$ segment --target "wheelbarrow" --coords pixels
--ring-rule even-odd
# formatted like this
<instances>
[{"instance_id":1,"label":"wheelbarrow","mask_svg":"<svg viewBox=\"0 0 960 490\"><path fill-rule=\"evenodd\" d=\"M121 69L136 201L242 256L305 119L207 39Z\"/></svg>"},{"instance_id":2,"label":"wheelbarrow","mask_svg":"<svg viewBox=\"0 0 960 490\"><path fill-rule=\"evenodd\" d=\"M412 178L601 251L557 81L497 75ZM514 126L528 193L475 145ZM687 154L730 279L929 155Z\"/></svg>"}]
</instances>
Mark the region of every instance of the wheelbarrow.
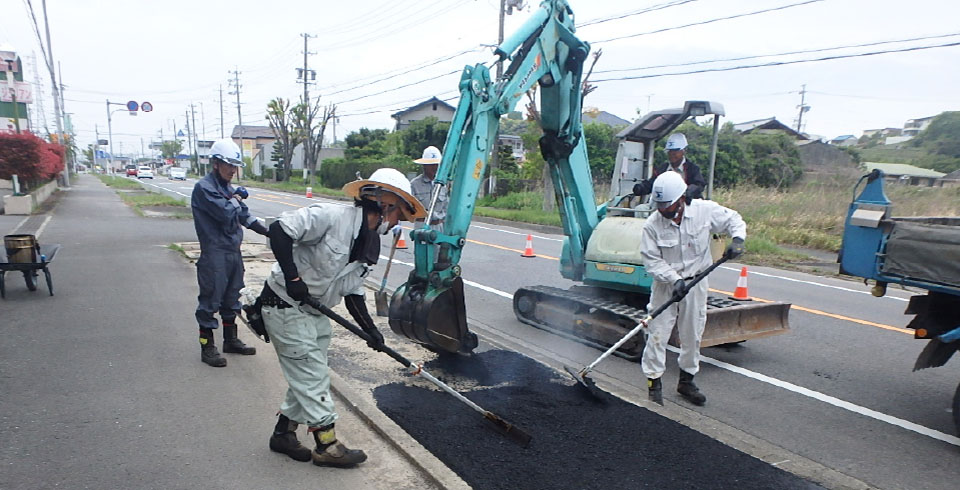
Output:
<instances>
[{"instance_id":1,"label":"wheelbarrow","mask_svg":"<svg viewBox=\"0 0 960 490\"><path fill-rule=\"evenodd\" d=\"M12 257L7 254L0 253L0 298L5 298L5 276L7 272L14 272L18 271L22 273L28 290L36 292L38 281L39 271L43 271L45 279L50 296L54 296L51 275L48 266L52 262L60 248L60 244L46 244L42 245L34 245L35 253L28 254L28 258L24 259L24 256Z\"/></svg>"}]
</instances>

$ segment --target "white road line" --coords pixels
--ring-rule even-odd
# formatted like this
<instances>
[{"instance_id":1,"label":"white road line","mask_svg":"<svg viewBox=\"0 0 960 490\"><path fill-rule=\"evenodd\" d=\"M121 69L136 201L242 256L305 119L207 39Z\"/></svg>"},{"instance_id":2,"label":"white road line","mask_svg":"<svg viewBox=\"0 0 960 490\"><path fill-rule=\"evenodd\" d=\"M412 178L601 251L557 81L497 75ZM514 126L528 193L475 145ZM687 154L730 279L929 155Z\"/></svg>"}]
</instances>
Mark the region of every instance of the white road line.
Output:
<instances>
[{"instance_id":1,"label":"white road line","mask_svg":"<svg viewBox=\"0 0 960 490\"><path fill-rule=\"evenodd\" d=\"M833 289L861 294L871 295L870 292L858 290L811 281L798 279L782 276L753 271L750 271L749 274L778 279L786 281ZM909 302L909 299L886 295L884 298L905 302ZM741 268L725 266L721 266L720 268L732 271L739 272Z\"/></svg>"},{"instance_id":2,"label":"white road line","mask_svg":"<svg viewBox=\"0 0 960 490\"><path fill-rule=\"evenodd\" d=\"M489 227L484 226L475 224L471 224L470 227L473 228L478 228L492 231L496 231L504 233L523 236L527 236L527 233L514 232L512 231ZM552 241L561 242L564 240L560 239L553 238L537 235L532 235L532 238L545 240Z\"/></svg>"},{"instance_id":3,"label":"white road line","mask_svg":"<svg viewBox=\"0 0 960 490\"><path fill-rule=\"evenodd\" d=\"M35 235L38 239L42 233L52 217L52 215L47 215L43 222L40 226L35 234Z\"/></svg>"},{"instance_id":4,"label":"white road line","mask_svg":"<svg viewBox=\"0 0 960 490\"><path fill-rule=\"evenodd\" d=\"M177 194L186 198L190 198L192 196L170 189L168 189L162 186L155 184L152 183L140 182L144 185L148 185Z\"/></svg>"},{"instance_id":5,"label":"white road line","mask_svg":"<svg viewBox=\"0 0 960 490\"><path fill-rule=\"evenodd\" d=\"M19 229L30 217L29 215L28 215L21 220L10 232L10 234L16 234L16 233Z\"/></svg>"},{"instance_id":6,"label":"white road line","mask_svg":"<svg viewBox=\"0 0 960 490\"><path fill-rule=\"evenodd\" d=\"M920 434L928 437L955 445L960 447L960 438L902 419L892 416L864 407L772 377L705 356L700 355L701 361L743 376L781 388L791 392L817 400L842 409ZM464 280L464 283L477 288L511 300L514 295L470 281ZM414 264L394 259L394 263L414 267ZM668 349L675 353L679 353L679 349L668 345ZM388 256L380 255L381 259L388 260Z\"/></svg>"}]
</instances>

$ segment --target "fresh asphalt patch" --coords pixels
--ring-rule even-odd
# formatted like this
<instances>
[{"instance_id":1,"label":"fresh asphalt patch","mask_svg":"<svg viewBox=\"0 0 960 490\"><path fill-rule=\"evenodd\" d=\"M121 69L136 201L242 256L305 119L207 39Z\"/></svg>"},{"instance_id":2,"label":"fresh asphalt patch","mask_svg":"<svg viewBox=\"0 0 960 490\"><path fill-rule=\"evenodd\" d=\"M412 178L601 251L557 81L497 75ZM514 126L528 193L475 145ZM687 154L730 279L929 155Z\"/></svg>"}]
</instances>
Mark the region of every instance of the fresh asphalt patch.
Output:
<instances>
[{"instance_id":1,"label":"fresh asphalt patch","mask_svg":"<svg viewBox=\"0 0 960 490\"><path fill-rule=\"evenodd\" d=\"M461 392L477 404L528 432L534 438L527 449L517 446L487 426L482 416L447 394L425 386L396 382L376 387L372 392L379 408L475 489L687 488L786 489L822 488L819 486L646 409L610 396L600 402L586 394L574 381L523 355L503 350L490 350L467 356L442 356L423 365L428 371Z\"/></svg>"}]
</instances>

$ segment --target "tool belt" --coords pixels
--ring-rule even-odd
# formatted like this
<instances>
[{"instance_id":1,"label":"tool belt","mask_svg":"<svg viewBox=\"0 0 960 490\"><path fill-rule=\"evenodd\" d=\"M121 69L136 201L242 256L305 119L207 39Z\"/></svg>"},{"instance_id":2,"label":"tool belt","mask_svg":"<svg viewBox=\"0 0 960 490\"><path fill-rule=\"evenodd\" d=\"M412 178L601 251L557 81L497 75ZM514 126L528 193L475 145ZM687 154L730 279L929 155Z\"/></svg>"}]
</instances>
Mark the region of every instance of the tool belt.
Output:
<instances>
[{"instance_id":1,"label":"tool belt","mask_svg":"<svg viewBox=\"0 0 960 490\"><path fill-rule=\"evenodd\" d=\"M259 299L260 303L264 306L276 307L277 309L291 308L292 306L281 298L265 283Z\"/></svg>"}]
</instances>

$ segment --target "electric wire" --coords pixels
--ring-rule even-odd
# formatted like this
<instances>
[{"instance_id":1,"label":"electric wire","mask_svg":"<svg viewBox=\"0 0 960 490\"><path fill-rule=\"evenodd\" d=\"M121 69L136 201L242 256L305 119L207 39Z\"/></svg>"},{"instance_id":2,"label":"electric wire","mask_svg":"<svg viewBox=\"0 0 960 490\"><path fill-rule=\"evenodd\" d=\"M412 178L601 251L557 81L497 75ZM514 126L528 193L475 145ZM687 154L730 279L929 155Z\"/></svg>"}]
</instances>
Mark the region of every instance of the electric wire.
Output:
<instances>
[{"instance_id":1,"label":"electric wire","mask_svg":"<svg viewBox=\"0 0 960 490\"><path fill-rule=\"evenodd\" d=\"M593 19L583 23L577 24L577 28L582 28L603 23L643 14L698 1L699 0L674 0L674 1L661 4L658 4L632 11L627 12L611 16Z\"/></svg>"}]
</instances>

